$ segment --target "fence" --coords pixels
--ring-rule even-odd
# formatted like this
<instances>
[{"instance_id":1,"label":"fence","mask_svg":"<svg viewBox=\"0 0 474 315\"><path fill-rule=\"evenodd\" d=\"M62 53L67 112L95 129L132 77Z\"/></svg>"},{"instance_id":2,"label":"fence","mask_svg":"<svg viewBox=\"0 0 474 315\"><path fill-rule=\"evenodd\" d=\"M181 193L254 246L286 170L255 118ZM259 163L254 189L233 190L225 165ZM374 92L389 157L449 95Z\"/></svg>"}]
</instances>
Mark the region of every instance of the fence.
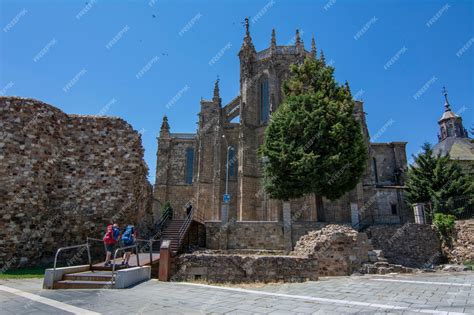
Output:
<instances>
[{"instance_id":1,"label":"fence","mask_svg":"<svg viewBox=\"0 0 474 315\"><path fill-rule=\"evenodd\" d=\"M426 224L431 224L433 217L433 213L439 213L450 214L455 216L456 220L463 220L474 219L474 196L458 196L445 200L434 202L433 203L429 202L424 204L424 216Z\"/></svg>"}]
</instances>

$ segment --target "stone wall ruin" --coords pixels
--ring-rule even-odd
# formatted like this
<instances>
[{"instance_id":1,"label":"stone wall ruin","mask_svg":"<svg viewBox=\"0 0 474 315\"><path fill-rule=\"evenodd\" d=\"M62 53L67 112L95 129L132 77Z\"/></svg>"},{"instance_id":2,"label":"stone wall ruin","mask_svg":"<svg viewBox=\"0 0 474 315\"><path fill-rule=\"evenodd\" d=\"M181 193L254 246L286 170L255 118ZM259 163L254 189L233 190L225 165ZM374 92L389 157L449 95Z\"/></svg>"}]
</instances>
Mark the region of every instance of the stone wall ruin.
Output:
<instances>
[{"instance_id":1,"label":"stone wall ruin","mask_svg":"<svg viewBox=\"0 0 474 315\"><path fill-rule=\"evenodd\" d=\"M30 266L49 264L57 248L61 246L84 243L87 236L102 238L106 225L115 220L121 225L130 224L138 225L138 234L147 234L147 225L151 220L151 200L152 189L147 179L148 169L143 159L144 150L141 143L141 136L123 119L112 117L69 115L52 106L36 100L13 97L0 97L0 267Z\"/></svg>"}]
</instances>

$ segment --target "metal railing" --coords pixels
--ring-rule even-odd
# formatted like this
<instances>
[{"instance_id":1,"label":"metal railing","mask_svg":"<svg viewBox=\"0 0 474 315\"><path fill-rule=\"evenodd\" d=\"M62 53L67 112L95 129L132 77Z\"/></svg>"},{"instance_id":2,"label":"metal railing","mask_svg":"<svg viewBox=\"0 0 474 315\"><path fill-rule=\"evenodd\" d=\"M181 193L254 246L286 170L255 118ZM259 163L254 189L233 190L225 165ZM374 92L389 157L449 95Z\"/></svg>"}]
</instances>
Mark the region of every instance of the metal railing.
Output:
<instances>
[{"instance_id":1,"label":"metal railing","mask_svg":"<svg viewBox=\"0 0 474 315\"><path fill-rule=\"evenodd\" d=\"M137 263L137 267L141 266L140 265L139 258L138 245L136 244L133 245L121 247L115 250L112 262L112 274L115 274L115 268L116 264L115 262L117 254L119 251L123 251L130 248L135 248Z\"/></svg>"},{"instance_id":2,"label":"metal railing","mask_svg":"<svg viewBox=\"0 0 474 315\"><path fill-rule=\"evenodd\" d=\"M162 239L151 239L147 240L143 239L135 239L135 241L140 242L146 242L149 249L150 265L152 264L153 258L153 243L162 241L160 240ZM145 251L143 247L141 247L140 250L140 252L144 252Z\"/></svg>"},{"instance_id":3,"label":"metal railing","mask_svg":"<svg viewBox=\"0 0 474 315\"><path fill-rule=\"evenodd\" d=\"M55 255L53 270L53 272L55 272L57 264L57 259L60 252L66 250L81 248L85 248L84 247L87 249L89 266L90 268L92 265L92 264L90 252L90 248L88 243L84 244L76 245L72 246L62 247L58 249Z\"/></svg>"},{"instance_id":4,"label":"metal railing","mask_svg":"<svg viewBox=\"0 0 474 315\"><path fill-rule=\"evenodd\" d=\"M190 225L193 219L193 217L194 209L192 209L186 218L181 227L179 231L178 238L177 251L179 251L182 245L182 242L185 236L188 231Z\"/></svg>"}]
</instances>

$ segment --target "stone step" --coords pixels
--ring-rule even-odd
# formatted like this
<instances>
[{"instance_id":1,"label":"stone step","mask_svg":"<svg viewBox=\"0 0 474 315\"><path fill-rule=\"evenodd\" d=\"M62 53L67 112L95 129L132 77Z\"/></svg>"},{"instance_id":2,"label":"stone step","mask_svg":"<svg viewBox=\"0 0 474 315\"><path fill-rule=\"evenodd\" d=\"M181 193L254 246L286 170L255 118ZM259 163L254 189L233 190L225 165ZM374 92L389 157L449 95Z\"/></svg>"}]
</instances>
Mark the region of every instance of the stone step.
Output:
<instances>
[{"instance_id":1,"label":"stone step","mask_svg":"<svg viewBox=\"0 0 474 315\"><path fill-rule=\"evenodd\" d=\"M85 272L83 273L67 274L63 276L63 280L80 281L94 281L105 282L112 281L112 276L111 272Z\"/></svg>"},{"instance_id":2,"label":"stone step","mask_svg":"<svg viewBox=\"0 0 474 315\"><path fill-rule=\"evenodd\" d=\"M56 289L101 289L112 288L113 284L113 282L109 281L87 281L67 280L60 280L62 281L55 282L53 286L55 290Z\"/></svg>"}]
</instances>

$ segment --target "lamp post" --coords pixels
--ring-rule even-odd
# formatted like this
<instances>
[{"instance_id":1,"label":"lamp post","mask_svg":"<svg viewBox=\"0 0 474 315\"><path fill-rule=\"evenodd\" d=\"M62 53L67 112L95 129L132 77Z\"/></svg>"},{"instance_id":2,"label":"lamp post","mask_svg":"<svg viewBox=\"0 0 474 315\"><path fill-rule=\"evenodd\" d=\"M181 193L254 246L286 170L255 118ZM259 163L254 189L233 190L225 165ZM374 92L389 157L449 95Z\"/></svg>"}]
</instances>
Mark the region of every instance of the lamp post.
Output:
<instances>
[{"instance_id":1,"label":"lamp post","mask_svg":"<svg viewBox=\"0 0 474 315\"><path fill-rule=\"evenodd\" d=\"M227 140L224 133L223 133L222 137L226 142L227 147L226 160L226 176L225 189L225 193L223 197L221 209L221 221L223 224L227 223L228 219L230 197L228 193L229 171L229 156L230 150L233 150L233 147L229 145Z\"/></svg>"}]
</instances>

